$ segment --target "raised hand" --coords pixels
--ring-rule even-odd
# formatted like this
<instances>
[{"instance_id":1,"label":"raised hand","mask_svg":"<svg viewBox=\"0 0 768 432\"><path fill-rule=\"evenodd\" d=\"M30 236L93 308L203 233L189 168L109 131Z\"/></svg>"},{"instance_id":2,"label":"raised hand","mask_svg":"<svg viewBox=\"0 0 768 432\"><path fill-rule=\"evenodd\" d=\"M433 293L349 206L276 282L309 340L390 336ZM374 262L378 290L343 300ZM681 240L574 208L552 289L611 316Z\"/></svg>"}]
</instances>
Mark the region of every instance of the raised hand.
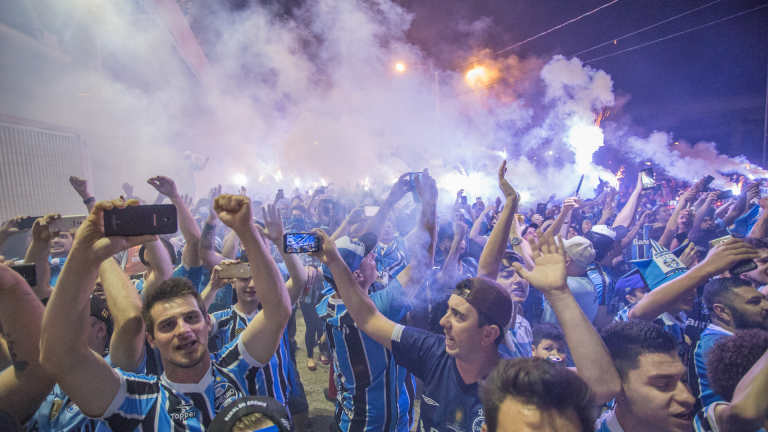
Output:
<instances>
[{"instance_id":1,"label":"raised hand","mask_svg":"<svg viewBox=\"0 0 768 432\"><path fill-rule=\"evenodd\" d=\"M507 170L506 165L506 160L502 162L502 163L499 169L498 176L499 186L502 191L506 197L507 205L512 205L512 208L516 209L519 201L519 196L515 190L504 177Z\"/></svg>"},{"instance_id":2,"label":"raised hand","mask_svg":"<svg viewBox=\"0 0 768 432\"><path fill-rule=\"evenodd\" d=\"M698 253L698 251L693 243L691 242L680 257L679 260L689 269L695 264Z\"/></svg>"},{"instance_id":3,"label":"raised hand","mask_svg":"<svg viewBox=\"0 0 768 432\"><path fill-rule=\"evenodd\" d=\"M572 197L566 199L563 204L563 211L575 209L580 207L582 201L578 198L576 197Z\"/></svg>"},{"instance_id":4,"label":"raised hand","mask_svg":"<svg viewBox=\"0 0 768 432\"><path fill-rule=\"evenodd\" d=\"M80 196L84 199L90 198L90 192L89 194L87 180L79 177L74 176L70 176L69 181L71 185Z\"/></svg>"},{"instance_id":5,"label":"raised hand","mask_svg":"<svg viewBox=\"0 0 768 432\"><path fill-rule=\"evenodd\" d=\"M281 248L284 231L281 213L276 208L274 204L268 204L268 207L261 206L262 214L265 227L257 226L258 230L264 238L268 239L280 249Z\"/></svg>"},{"instance_id":6,"label":"raised hand","mask_svg":"<svg viewBox=\"0 0 768 432\"><path fill-rule=\"evenodd\" d=\"M362 206L355 207L350 213L347 217L348 224L353 225L364 221L368 218L365 215L364 205L360 205Z\"/></svg>"},{"instance_id":7,"label":"raised hand","mask_svg":"<svg viewBox=\"0 0 768 432\"><path fill-rule=\"evenodd\" d=\"M717 200L720 193L719 191L713 191L708 194L707 201L709 202L713 202Z\"/></svg>"},{"instance_id":8,"label":"raised hand","mask_svg":"<svg viewBox=\"0 0 768 432\"><path fill-rule=\"evenodd\" d=\"M312 232L318 236L321 244L320 251L308 253L309 256L319 259L323 264L330 265L335 262L341 261L341 257L335 244L331 238L323 231L319 229L313 229Z\"/></svg>"},{"instance_id":9,"label":"raised hand","mask_svg":"<svg viewBox=\"0 0 768 432\"><path fill-rule=\"evenodd\" d=\"M241 262L238 260L222 260L218 265L214 266L211 276L209 284L211 290L216 291L231 283L232 283L232 279L224 278L220 278L219 275L220 271L225 267L231 265L239 264Z\"/></svg>"},{"instance_id":10,"label":"raised hand","mask_svg":"<svg viewBox=\"0 0 768 432\"><path fill-rule=\"evenodd\" d=\"M706 258L698 265L710 275L715 276L724 272L740 261L745 260L758 258L760 256L755 248L739 239L733 238L717 245L710 250Z\"/></svg>"},{"instance_id":11,"label":"raised hand","mask_svg":"<svg viewBox=\"0 0 768 432\"><path fill-rule=\"evenodd\" d=\"M190 196L185 194L181 196L181 200L184 206L189 210L191 210L193 203L193 198Z\"/></svg>"},{"instance_id":12,"label":"raised hand","mask_svg":"<svg viewBox=\"0 0 768 432\"><path fill-rule=\"evenodd\" d=\"M454 234L454 238L458 238L461 239L465 237L468 229L468 226L462 221L454 221L453 224Z\"/></svg>"},{"instance_id":13,"label":"raised hand","mask_svg":"<svg viewBox=\"0 0 768 432\"><path fill-rule=\"evenodd\" d=\"M409 173L405 173L399 177L392 187L386 200L390 205L393 205L401 200L405 195L408 192L412 189L409 178Z\"/></svg>"},{"instance_id":14,"label":"raised hand","mask_svg":"<svg viewBox=\"0 0 768 432\"><path fill-rule=\"evenodd\" d=\"M123 183L122 188L124 192L126 197L133 197L133 186L126 182L127 183Z\"/></svg>"},{"instance_id":15,"label":"raised hand","mask_svg":"<svg viewBox=\"0 0 768 432\"><path fill-rule=\"evenodd\" d=\"M147 183L157 190L161 194L167 196L170 200L179 199L179 194L177 188L174 181L168 177L164 176L156 176L148 179Z\"/></svg>"},{"instance_id":16,"label":"raised hand","mask_svg":"<svg viewBox=\"0 0 768 432\"><path fill-rule=\"evenodd\" d=\"M223 223L234 230L250 227L253 224L252 219L253 219L250 200L247 196L237 195L222 194L215 199L213 207L219 218Z\"/></svg>"},{"instance_id":17,"label":"raised hand","mask_svg":"<svg viewBox=\"0 0 768 432\"><path fill-rule=\"evenodd\" d=\"M59 231L50 232L49 228L49 224L53 221L61 218L61 215L53 213L37 219L33 224L32 231L32 238L33 242L47 244L60 234Z\"/></svg>"},{"instance_id":18,"label":"raised hand","mask_svg":"<svg viewBox=\"0 0 768 432\"><path fill-rule=\"evenodd\" d=\"M118 253L138 245L157 240L157 236L151 235L128 237L105 237L104 232L104 225L103 214L104 210L123 209L129 206L139 206L138 200L133 199L126 202L121 199L116 199L111 201L102 201L96 203L93 210L77 231L73 243L71 257L78 256L84 257L92 263L97 264Z\"/></svg>"},{"instance_id":19,"label":"raised hand","mask_svg":"<svg viewBox=\"0 0 768 432\"><path fill-rule=\"evenodd\" d=\"M534 214L531 218L531 222L535 224L540 227L541 227L544 221L544 219L542 216L538 214Z\"/></svg>"},{"instance_id":20,"label":"raised hand","mask_svg":"<svg viewBox=\"0 0 768 432\"><path fill-rule=\"evenodd\" d=\"M653 216L651 211L648 211L644 212L639 221L640 226L641 225L644 225L648 223L652 217Z\"/></svg>"},{"instance_id":21,"label":"raised hand","mask_svg":"<svg viewBox=\"0 0 768 432\"><path fill-rule=\"evenodd\" d=\"M0 237L10 238L8 237L24 232L28 230L22 230L18 229L18 223L26 216L20 215L16 217L4 222L0 227Z\"/></svg>"},{"instance_id":22,"label":"raised hand","mask_svg":"<svg viewBox=\"0 0 768 432\"><path fill-rule=\"evenodd\" d=\"M422 202L433 204L437 202L438 192L435 180L429 174L428 169L425 168L421 175L415 178L414 179L415 188Z\"/></svg>"},{"instance_id":23,"label":"raised hand","mask_svg":"<svg viewBox=\"0 0 768 432\"><path fill-rule=\"evenodd\" d=\"M562 238L559 234L556 241L552 234L554 230L549 230L545 234L541 230L537 230L539 241L537 242L532 238L528 239L532 250L532 258L534 259L535 267L532 271L527 271L523 266L518 263L514 263L513 265L520 276L545 294L551 294L559 292L568 291L566 280L565 252Z\"/></svg>"}]
</instances>

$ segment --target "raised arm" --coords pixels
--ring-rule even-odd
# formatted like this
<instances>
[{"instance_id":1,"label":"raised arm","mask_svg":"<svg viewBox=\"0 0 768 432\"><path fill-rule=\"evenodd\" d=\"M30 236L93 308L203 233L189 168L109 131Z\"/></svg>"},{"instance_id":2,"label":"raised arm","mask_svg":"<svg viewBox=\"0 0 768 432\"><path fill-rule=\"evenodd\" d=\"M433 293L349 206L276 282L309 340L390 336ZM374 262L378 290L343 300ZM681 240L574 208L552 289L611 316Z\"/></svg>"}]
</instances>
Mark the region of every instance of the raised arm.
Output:
<instances>
[{"instance_id":1,"label":"raised arm","mask_svg":"<svg viewBox=\"0 0 768 432\"><path fill-rule=\"evenodd\" d=\"M549 230L553 230L554 233L559 233L562 235L563 229L561 228L565 227L565 232L567 237L567 227L564 223L567 218L569 226L573 210L579 208L580 201L577 197L567 198L564 202L562 210L553 223Z\"/></svg>"},{"instance_id":2,"label":"raised arm","mask_svg":"<svg viewBox=\"0 0 768 432\"><path fill-rule=\"evenodd\" d=\"M347 235L353 226L366 220L365 212L363 204L353 209L347 217L333 233L332 238L334 241L338 239Z\"/></svg>"},{"instance_id":3,"label":"raised arm","mask_svg":"<svg viewBox=\"0 0 768 432\"><path fill-rule=\"evenodd\" d=\"M322 239L322 250L310 255L319 259L330 268L335 282L338 294L341 296L348 311L358 328L388 350L392 350L391 338L396 324L380 313L365 291L360 288L348 266L341 258L334 242L322 230L316 229L312 231Z\"/></svg>"},{"instance_id":4,"label":"raised arm","mask_svg":"<svg viewBox=\"0 0 768 432\"><path fill-rule=\"evenodd\" d=\"M70 176L69 181L71 185L78 194L83 201L86 206L89 214L93 209L95 204L95 200L90 193L88 189L88 184L86 179L74 176Z\"/></svg>"},{"instance_id":5,"label":"raised arm","mask_svg":"<svg viewBox=\"0 0 768 432\"><path fill-rule=\"evenodd\" d=\"M517 210L519 199L518 194L505 178L506 169L506 161L503 161L498 172L498 176L499 186L505 197L506 203L498 219L495 227L492 231L486 245L481 254L478 270L478 276L485 277L495 281L499 272L500 266L507 244L512 224L515 223L515 214Z\"/></svg>"},{"instance_id":6,"label":"raised arm","mask_svg":"<svg viewBox=\"0 0 768 432\"><path fill-rule=\"evenodd\" d=\"M248 256L253 281L257 295L262 305L262 312L256 315L241 336L244 345L248 353L254 360L266 364L276 352L285 327L291 315L291 305L282 277L276 264L269 254L269 248L263 241L252 221L251 201L247 196L225 194L216 198L214 208L222 222L234 230L240 239Z\"/></svg>"},{"instance_id":7,"label":"raised arm","mask_svg":"<svg viewBox=\"0 0 768 432\"><path fill-rule=\"evenodd\" d=\"M424 169L422 175L414 180L416 190L422 202L420 221L412 237L413 245L411 252L411 260L407 267L396 278L404 289L409 301L413 298L424 280L434 265L434 257L437 240L437 218L436 213L438 192L435 180L430 176L428 170Z\"/></svg>"},{"instance_id":8,"label":"raised arm","mask_svg":"<svg viewBox=\"0 0 768 432\"><path fill-rule=\"evenodd\" d=\"M268 205L268 208L262 207L262 212L264 223L266 228L257 227L262 237L269 240L274 243L281 256L288 271L290 278L285 284L287 289L291 305L294 305L298 300L307 282L307 273L300 260L298 254L288 254L284 252L283 241L284 229L281 215L274 205Z\"/></svg>"},{"instance_id":9,"label":"raised arm","mask_svg":"<svg viewBox=\"0 0 768 432\"><path fill-rule=\"evenodd\" d=\"M90 299L100 264L115 254L154 239L154 236L129 237L104 237L103 210L126 207L126 203L118 199L110 202L98 202L86 220L77 231L70 254L60 274L56 288L50 298L44 314L40 344L42 365L83 413L91 417L101 417L119 390L120 380L118 376L101 356L90 349L88 344L89 332ZM138 200L129 200L129 204L137 206Z\"/></svg>"},{"instance_id":10,"label":"raised arm","mask_svg":"<svg viewBox=\"0 0 768 432\"><path fill-rule=\"evenodd\" d=\"M27 421L52 390L54 383L53 378L41 368L39 361L40 356L39 345L43 312L43 305L20 275L7 266L0 264L0 319L2 323L3 338L5 339L13 365L0 373L0 406L21 424Z\"/></svg>"},{"instance_id":11,"label":"raised arm","mask_svg":"<svg viewBox=\"0 0 768 432\"><path fill-rule=\"evenodd\" d=\"M519 275L542 292L550 304L562 327L578 373L596 394L596 404L603 404L619 395L621 391L621 381L605 345L577 303L566 283L565 255L562 237L554 238L552 230L546 233L538 232L540 243L530 242L536 264L535 269L529 272L518 263L513 264Z\"/></svg>"},{"instance_id":12,"label":"raised arm","mask_svg":"<svg viewBox=\"0 0 768 432\"><path fill-rule=\"evenodd\" d=\"M754 226L750 232L749 237L753 238L757 238L764 239L768 238L768 211L765 210L768 209L768 198L758 198L758 204L761 208L762 212Z\"/></svg>"},{"instance_id":13,"label":"raised arm","mask_svg":"<svg viewBox=\"0 0 768 432\"><path fill-rule=\"evenodd\" d=\"M230 265L238 264L241 262L237 260L224 260L212 268L210 280L208 284L201 294L201 297L205 306L206 311L209 309L216 296L217 291L231 283L232 279L223 279L219 277L219 273L225 266ZM213 331L213 328L209 329Z\"/></svg>"},{"instance_id":14,"label":"raised arm","mask_svg":"<svg viewBox=\"0 0 768 432\"><path fill-rule=\"evenodd\" d=\"M391 212L395 204L399 202L412 188L410 184L409 175L408 173L402 175L393 186L388 195L377 212L369 221L365 232L370 232L374 234L378 237L380 235L388 216Z\"/></svg>"},{"instance_id":15,"label":"raised arm","mask_svg":"<svg viewBox=\"0 0 768 432\"><path fill-rule=\"evenodd\" d=\"M719 192L715 191L707 194L707 198L703 204L696 213L694 218L693 225L689 233L689 238L695 238L700 231L700 226L703 221L705 216L707 216L708 210L717 199Z\"/></svg>"},{"instance_id":16,"label":"raised arm","mask_svg":"<svg viewBox=\"0 0 768 432\"><path fill-rule=\"evenodd\" d=\"M684 297L711 278L724 272L741 260L753 259L759 256L756 250L750 245L738 239L731 239L714 247L705 259L686 273L656 288L644 297L629 313L629 319L638 319L650 322L668 310Z\"/></svg>"},{"instance_id":17,"label":"raised arm","mask_svg":"<svg viewBox=\"0 0 768 432\"><path fill-rule=\"evenodd\" d=\"M49 263L50 249L52 240L59 235L58 231L51 233L49 230L49 225L52 221L61 217L61 215L55 214L50 214L38 219L34 223L32 229L32 241L27 251L24 261L25 264L35 264L37 284L31 288L40 300L49 298L52 292L50 284L51 273Z\"/></svg>"},{"instance_id":18,"label":"raised arm","mask_svg":"<svg viewBox=\"0 0 768 432\"><path fill-rule=\"evenodd\" d=\"M453 285L455 280L461 273L461 264L459 263L459 259L461 247L461 243L467 231L467 227L465 223L461 221L454 221L453 224L454 235L451 247L441 270L437 273L436 278L441 284L448 285Z\"/></svg>"},{"instance_id":19,"label":"raised arm","mask_svg":"<svg viewBox=\"0 0 768 432\"><path fill-rule=\"evenodd\" d=\"M730 404L716 406L715 414L719 431L726 432L756 431L763 427L768 417L768 379L768 352L767 350L739 382L735 390Z\"/></svg>"},{"instance_id":20,"label":"raised arm","mask_svg":"<svg viewBox=\"0 0 768 432\"><path fill-rule=\"evenodd\" d=\"M25 217L20 215L4 222L2 224L0 227L0 254L2 251L2 249L5 243L13 236L28 231L26 230L18 230L18 223Z\"/></svg>"},{"instance_id":21,"label":"raised arm","mask_svg":"<svg viewBox=\"0 0 768 432\"><path fill-rule=\"evenodd\" d=\"M640 172L639 174L636 186L624 207L618 215L612 225L612 227L620 226L629 227L632 222L638 206L643 189Z\"/></svg>"},{"instance_id":22,"label":"raised arm","mask_svg":"<svg viewBox=\"0 0 768 432\"><path fill-rule=\"evenodd\" d=\"M725 227L731 226L735 221L737 219L745 213L747 209L747 203L751 201L752 198L759 196L759 182L754 182L747 187L742 188L738 198L728 213L723 220Z\"/></svg>"},{"instance_id":23,"label":"raised arm","mask_svg":"<svg viewBox=\"0 0 768 432\"><path fill-rule=\"evenodd\" d=\"M669 249L673 240L678 232L679 225L678 220L679 216L683 209L686 209L688 204L695 198L695 192L692 190L684 193L679 197L678 203L672 215L668 221L664 232L659 241L659 245Z\"/></svg>"},{"instance_id":24,"label":"raised arm","mask_svg":"<svg viewBox=\"0 0 768 432\"><path fill-rule=\"evenodd\" d=\"M146 181L160 193L168 197L177 209L177 217L180 230L185 240L182 256L182 262L191 268L202 266L202 261L198 252L198 246L200 239L200 231L194 218L187 208L178 192L174 181L168 177L162 176L155 176Z\"/></svg>"},{"instance_id":25,"label":"raised arm","mask_svg":"<svg viewBox=\"0 0 768 432\"><path fill-rule=\"evenodd\" d=\"M487 216L494 208L488 205L483 211L480 216L475 221L469 233L469 238L476 243L481 246L486 246L488 239L485 237L480 235L480 229L481 231L483 221L485 220Z\"/></svg>"},{"instance_id":26,"label":"raised arm","mask_svg":"<svg viewBox=\"0 0 768 432\"><path fill-rule=\"evenodd\" d=\"M152 271L147 277L144 284L144 295L145 297L163 281L171 278L173 274L173 267L171 259L167 250L158 238L145 244L145 251L144 255L145 259Z\"/></svg>"},{"instance_id":27,"label":"raised arm","mask_svg":"<svg viewBox=\"0 0 768 432\"><path fill-rule=\"evenodd\" d=\"M114 322L114 328L110 344L110 358L113 364L128 372L133 372L141 365L144 353L145 328L141 313L142 303L133 284L114 259L108 258L99 267L99 275Z\"/></svg>"}]
</instances>

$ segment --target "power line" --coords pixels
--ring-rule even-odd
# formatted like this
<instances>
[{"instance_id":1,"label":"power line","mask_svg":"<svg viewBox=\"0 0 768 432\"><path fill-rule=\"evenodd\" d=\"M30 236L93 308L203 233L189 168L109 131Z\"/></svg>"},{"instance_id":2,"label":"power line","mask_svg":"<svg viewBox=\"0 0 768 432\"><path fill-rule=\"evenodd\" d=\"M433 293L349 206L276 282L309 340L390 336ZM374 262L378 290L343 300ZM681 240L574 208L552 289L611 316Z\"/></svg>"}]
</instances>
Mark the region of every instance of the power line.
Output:
<instances>
[{"instance_id":1,"label":"power line","mask_svg":"<svg viewBox=\"0 0 768 432\"><path fill-rule=\"evenodd\" d=\"M568 57L573 57L593 50L609 44L614 43L617 41L639 33L657 26L663 24L681 17L719 2L723 0L716 0L712 2L688 11L652 25L628 34L611 40L602 44L593 47L586 50L581 51Z\"/></svg>"},{"instance_id":2,"label":"power line","mask_svg":"<svg viewBox=\"0 0 768 432\"><path fill-rule=\"evenodd\" d=\"M464 67L492 57L521 45L527 42L535 39L541 36L549 33L555 30L563 27L582 18L587 16L613 4L620 0L612 0L612 1L580 16L570 20L564 23L532 37L496 52L489 55L466 64L461 66Z\"/></svg>"},{"instance_id":3,"label":"power line","mask_svg":"<svg viewBox=\"0 0 768 432\"><path fill-rule=\"evenodd\" d=\"M677 36L705 27L733 18L768 6L768 3L761 6L745 11L702 25L649 42L607 55L582 62L588 63L629 51L658 42ZM697 10L718 2L723 0L717 0L710 3L652 25L642 29L617 38L610 41L568 56L571 57L590 51L605 45L609 44L615 40L619 40L675 19L688 14ZM471 90L467 92L458 94L457 96L475 92L482 89L488 89L501 83L543 68L543 66L530 69L509 77L503 77L492 83L479 89Z\"/></svg>"},{"instance_id":4,"label":"power line","mask_svg":"<svg viewBox=\"0 0 768 432\"><path fill-rule=\"evenodd\" d=\"M768 3L755 8L732 15L721 19L674 34L649 42L642 44L633 47L600 57L585 61L583 63L588 63L609 57L622 53L646 46L677 36L699 29L748 13L768 6Z\"/></svg>"}]
</instances>

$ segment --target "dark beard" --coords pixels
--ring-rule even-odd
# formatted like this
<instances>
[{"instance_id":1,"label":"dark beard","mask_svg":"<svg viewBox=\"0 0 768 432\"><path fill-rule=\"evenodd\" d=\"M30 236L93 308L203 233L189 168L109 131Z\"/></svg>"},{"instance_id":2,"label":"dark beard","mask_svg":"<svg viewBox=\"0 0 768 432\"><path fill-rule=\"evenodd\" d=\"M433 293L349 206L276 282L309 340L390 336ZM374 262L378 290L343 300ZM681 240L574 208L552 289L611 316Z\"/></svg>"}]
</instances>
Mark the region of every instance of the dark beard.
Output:
<instances>
[{"instance_id":1,"label":"dark beard","mask_svg":"<svg viewBox=\"0 0 768 432\"><path fill-rule=\"evenodd\" d=\"M738 330L755 329L759 329L768 331L768 323L762 320L755 320L748 317L737 309L733 308L731 311L734 327Z\"/></svg>"}]
</instances>

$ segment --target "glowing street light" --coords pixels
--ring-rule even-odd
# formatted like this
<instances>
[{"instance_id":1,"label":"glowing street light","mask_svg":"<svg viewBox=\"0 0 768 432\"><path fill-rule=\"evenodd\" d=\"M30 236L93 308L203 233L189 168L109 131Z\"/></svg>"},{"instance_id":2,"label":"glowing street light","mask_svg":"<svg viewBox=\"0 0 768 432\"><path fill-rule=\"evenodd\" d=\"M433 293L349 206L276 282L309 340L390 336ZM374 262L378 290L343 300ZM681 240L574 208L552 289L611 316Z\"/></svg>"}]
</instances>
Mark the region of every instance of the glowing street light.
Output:
<instances>
[{"instance_id":1,"label":"glowing street light","mask_svg":"<svg viewBox=\"0 0 768 432\"><path fill-rule=\"evenodd\" d=\"M395 67L399 72L403 72L405 70L405 66L401 63L397 63L395 66Z\"/></svg>"}]
</instances>

